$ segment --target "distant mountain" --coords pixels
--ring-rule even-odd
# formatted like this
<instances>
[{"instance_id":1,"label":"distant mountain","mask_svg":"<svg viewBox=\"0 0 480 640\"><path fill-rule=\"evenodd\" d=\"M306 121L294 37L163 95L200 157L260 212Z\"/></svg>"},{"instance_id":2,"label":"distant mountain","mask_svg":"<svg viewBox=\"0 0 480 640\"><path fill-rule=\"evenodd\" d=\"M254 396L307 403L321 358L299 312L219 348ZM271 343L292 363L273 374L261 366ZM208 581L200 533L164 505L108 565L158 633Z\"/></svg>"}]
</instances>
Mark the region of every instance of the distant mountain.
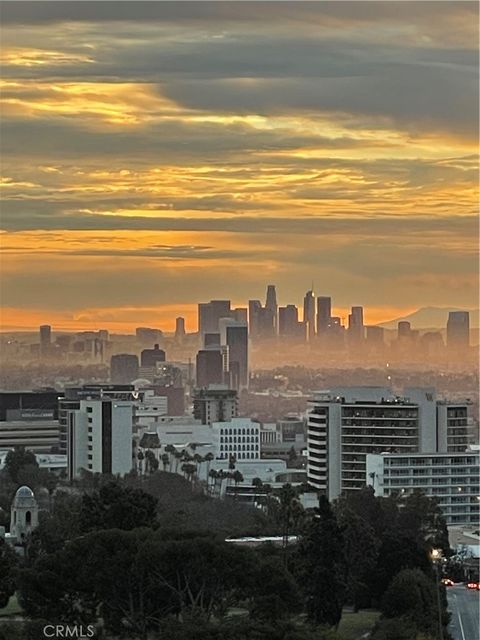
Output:
<instances>
[{"instance_id":1,"label":"distant mountain","mask_svg":"<svg viewBox=\"0 0 480 640\"><path fill-rule=\"evenodd\" d=\"M407 321L411 323L413 329L442 329L446 327L449 311L466 310L453 307L444 308L438 307L424 307L406 316L397 318L387 322L382 323L378 325L387 329L395 329L399 321ZM479 328L479 310L468 310L470 313L470 328Z\"/></svg>"}]
</instances>

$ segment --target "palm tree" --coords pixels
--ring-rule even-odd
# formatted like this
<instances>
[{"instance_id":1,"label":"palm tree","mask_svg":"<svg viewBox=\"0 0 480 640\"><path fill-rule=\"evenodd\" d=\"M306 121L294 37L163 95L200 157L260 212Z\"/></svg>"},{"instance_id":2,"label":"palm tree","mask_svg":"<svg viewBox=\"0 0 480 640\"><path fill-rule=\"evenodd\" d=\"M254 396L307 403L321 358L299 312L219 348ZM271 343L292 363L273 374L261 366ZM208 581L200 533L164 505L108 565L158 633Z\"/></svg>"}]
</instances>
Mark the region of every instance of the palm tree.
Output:
<instances>
[{"instance_id":1,"label":"palm tree","mask_svg":"<svg viewBox=\"0 0 480 640\"><path fill-rule=\"evenodd\" d=\"M209 476L210 472L210 464L213 459L214 459L214 455L210 452L205 455L204 459L207 463L207 474L206 472L207 477Z\"/></svg>"},{"instance_id":2,"label":"palm tree","mask_svg":"<svg viewBox=\"0 0 480 640\"><path fill-rule=\"evenodd\" d=\"M204 459L200 454L196 453L193 456L193 461L198 467L198 473L200 477L201 464L204 462Z\"/></svg>"},{"instance_id":3,"label":"palm tree","mask_svg":"<svg viewBox=\"0 0 480 640\"><path fill-rule=\"evenodd\" d=\"M140 450L138 450L137 455L138 465L138 469L141 475L143 472L143 465L142 463L145 457L142 451Z\"/></svg>"},{"instance_id":4,"label":"palm tree","mask_svg":"<svg viewBox=\"0 0 480 640\"><path fill-rule=\"evenodd\" d=\"M183 457L183 454L180 452L176 450L174 451L175 463L175 473L179 472L178 471L178 465L180 461Z\"/></svg>"},{"instance_id":5,"label":"palm tree","mask_svg":"<svg viewBox=\"0 0 480 640\"><path fill-rule=\"evenodd\" d=\"M255 477L252 481L252 485L255 489L254 494L254 503L256 502L257 496L257 488L259 492L263 488L263 484L262 480L258 477Z\"/></svg>"},{"instance_id":6,"label":"palm tree","mask_svg":"<svg viewBox=\"0 0 480 640\"><path fill-rule=\"evenodd\" d=\"M165 453L168 454L169 458L169 466L171 470L172 457L173 457L176 450L174 446L170 444L168 446L167 444L164 448Z\"/></svg>"},{"instance_id":7,"label":"palm tree","mask_svg":"<svg viewBox=\"0 0 480 640\"><path fill-rule=\"evenodd\" d=\"M166 471L167 465L169 465L170 459L168 454L167 453L163 453L165 454L162 454L161 458L163 466L163 470Z\"/></svg>"},{"instance_id":8,"label":"palm tree","mask_svg":"<svg viewBox=\"0 0 480 640\"><path fill-rule=\"evenodd\" d=\"M235 495L234 499L237 500L238 494L236 489L238 484L243 482L244 478L241 472L237 470L236 470L232 473L232 477L234 481L235 487Z\"/></svg>"},{"instance_id":9,"label":"palm tree","mask_svg":"<svg viewBox=\"0 0 480 640\"><path fill-rule=\"evenodd\" d=\"M214 494L213 493L214 486L216 485L216 481L218 477L218 474L216 470L215 469L211 469L213 470L210 470L207 477L212 479L212 481L210 487L210 493Z\"/></svg>"}]
</instances>

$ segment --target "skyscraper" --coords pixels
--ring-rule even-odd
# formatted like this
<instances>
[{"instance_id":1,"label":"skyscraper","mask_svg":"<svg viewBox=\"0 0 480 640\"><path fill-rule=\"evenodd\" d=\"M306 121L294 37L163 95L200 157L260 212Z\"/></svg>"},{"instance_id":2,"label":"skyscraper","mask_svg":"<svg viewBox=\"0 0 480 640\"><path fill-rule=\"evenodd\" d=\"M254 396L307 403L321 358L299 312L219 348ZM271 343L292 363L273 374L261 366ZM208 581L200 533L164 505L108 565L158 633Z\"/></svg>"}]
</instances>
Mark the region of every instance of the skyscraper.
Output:
<instances>
[{"instance_id":1,"label":"skyscraper","mask_svg":"<svg viewBox=\"0 0 480 640\"><path fill-rule=\"evenodd\" d=\"M112 356L110 362L110 379L113 384L128 384L138 378L139 364L137 355L131 354L118 354Z\"/></svg>"},{"instance_id":2,"label":"skyscraper","mask_svg":"<svg viewBox=\"0 0 480 640\"><path fill-rule=\"evenodd\" d=\"M277 317L278 309L277 303L276 290L275 285L268 285L267 287L265 308L268 312L272 319L273 329L273 333L275 336L278 332L278 321Z\"/></svg>"},{"instance_id":3,"label":"skyscraper","mask_svg":"<svg viewBox=\"0 0 480 640\"><path fill-rule=\"evenodd\" d=\"M223 363L222 352L218 349L205 349L198 351L196 359L196 386L199 388L205 388L212 384L223 384Z\"/></svg>"},{"instance_id":4,"label":"skyscraper","mask_svg":"<svg viewBox=\"0 0 480 640\"><path fill-rule=\"evenodd\" d=\"M43 325L39 327L40 341L40 355L47 355L50 349L51 345L51 325Z\"/></svg>"},{"instance_id":5,"label":"skyscraper","mask_svg":"<svg viewBox=\"0 0 480 640\"><path fill-rule=\"evenodd\" d=\"M248 327L246 323L237 321L227 318L222 318L219 323L220 327L221 344L228 346L229 363L228 368L230 372L230 380L232 388L239 389L247 388L248 384Z\"/></svg>"},{"instance_id":6,"label":"skyscraper","mask_svg":"<svg viewBox=\"0 0 480 640\"><path fill-rule=\"evenodd\" d=\"M155 344L153 349L146 349L142 350L141 355L141 367L156 367L157 362L165 362L166 358L165 351L159 348L159 344Z\"/></svg>"},{"instance_id":7,"label":"skyscraper","mask_svg":"<svg viewBox=\"0 0 480 640\"><path fill-rule=\"evenodd\" d=\"M356 346L362 343L364 339L365 335L363 316L363 307L359 306L353 306L351 309L351 313L348 318L349 322L348 327L348 335L350 344Z\"/></svg>"},{"instance_id":8,"label":"skyscraper","mask_svg":"<svg viewBox=\"0 0 480 640\"><path fill-rule=\"evenodd\" d=\"M447 325L447 348L450 349L461 349L460 350L468 348L470 343L469 334L469 311L454 311L449 313Z\"/></svg>"},{"instance_id":9,"label":"skyscraper","mask_svg":"<svg viewBox=\"0 0 480 640\"><path fill-rule=\"evenodd\" d=\"M327 332L331 321L331 297L317 297L317 333L319 336Z\"/></svg>"},{"instance_id":10,"label":"skyscraper","mask_svg":"<svg viewBox=\"0 0 480 640\"><path fill-rule=\"evenodd\" d=\"M198 330L202 340L205 333L217 333L219 325L218 325L220 318L228 317L232 317L231 306L230 300L213 300L208 303L198 303Z\"/></svg>"},{"instance_id":11,"label":"skyscraper","mask_svg":"<svg viewBox=\"0 0 480 640\"><path fill-rule=\"evenodd\" d=\"M185 326L185 319L182 317L177 317L176 319L175 334L175 341L178 343L182 343L186 333Z\"/></svg>"},{"instance_id":12,"label":"skyscraper","mask_svg":"<svg viewBox=\"0 0 480 640\"><path fill-rule=\"evenodd\" d=\"M291 304L284 307L279 307L278 312L278 317L279 335L282 337L287 337L305 340L305 327L303 323L298 321L298 310L296 306Z\"/></svg>"},{"instance_id":13,"label":"skyscraper","mask_svg":"<svg viewBox=\"0 0 480 640\"><path fill-rule=\"evenodd\" d=\"M309 342L315 338L315 295L312 289L305 294L304 300L303 315L303 320L306 327L306 332Z\"/></svg>"}]
</instances>

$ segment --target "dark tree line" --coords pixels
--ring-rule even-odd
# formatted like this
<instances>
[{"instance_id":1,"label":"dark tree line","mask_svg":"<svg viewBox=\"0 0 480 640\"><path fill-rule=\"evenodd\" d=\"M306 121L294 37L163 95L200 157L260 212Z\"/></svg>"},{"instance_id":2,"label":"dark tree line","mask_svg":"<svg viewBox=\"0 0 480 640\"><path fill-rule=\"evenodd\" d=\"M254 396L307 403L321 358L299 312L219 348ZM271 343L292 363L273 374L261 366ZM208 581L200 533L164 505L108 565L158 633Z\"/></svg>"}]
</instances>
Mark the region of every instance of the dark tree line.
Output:
<instances>
[{"instance_id":1,"label":"dark tree line","mask_svg":"<svg viewBox=\"0 0 480 640\"><path fill-rule=\"evenodd\" d=\"M141 479L133 475L122 480L87 476L73 488L57 489L49 512L42 513L21 563L0 547L0 570L4 568L4 600L15 589L29 621L26 633L35 638L42 621L101 625L106 636L144 639L183 638L229 638L241 640L333 640L346 604L356 609L378 607L383 614L374 631L374 640L417 640L417 636L433 640L439 637L438 619L447 624L445 609L438 611L430 554L434 546L449 554L446 526L436 503L418 493L404 498L377 499L369 488L348 495L331 504L322 496L318 510L304 511L293 487L286 485L279 490L257 486L264 512L195 493L187 479L160 471ZM264 545L253 550L224 541L229 532L246 534L273 534L281 536L284 544L279 547ZM297 545L289 542L291 534L298 537Z\"/></svg>"}]
</instances>

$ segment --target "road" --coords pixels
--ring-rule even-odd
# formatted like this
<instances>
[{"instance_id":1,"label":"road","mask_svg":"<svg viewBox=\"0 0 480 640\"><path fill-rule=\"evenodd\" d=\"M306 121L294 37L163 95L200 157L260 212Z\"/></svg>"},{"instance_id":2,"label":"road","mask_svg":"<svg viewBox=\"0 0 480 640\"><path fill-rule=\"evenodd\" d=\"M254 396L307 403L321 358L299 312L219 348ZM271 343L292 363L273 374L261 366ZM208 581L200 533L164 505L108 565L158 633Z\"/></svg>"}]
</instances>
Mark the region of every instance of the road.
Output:
<instances>
[{"instance_id":1,"label":"road","mask_svg":"<svg viewBox=\"0 0 480 640\"><path fill-rule=\"evenodd\" d=\"M454 640L479 640L480 635L479 631L480 609L480 592L467 589L464 584L447 587L448 608L452 615L449 630Z\"/></svg>"}]
</instances>

